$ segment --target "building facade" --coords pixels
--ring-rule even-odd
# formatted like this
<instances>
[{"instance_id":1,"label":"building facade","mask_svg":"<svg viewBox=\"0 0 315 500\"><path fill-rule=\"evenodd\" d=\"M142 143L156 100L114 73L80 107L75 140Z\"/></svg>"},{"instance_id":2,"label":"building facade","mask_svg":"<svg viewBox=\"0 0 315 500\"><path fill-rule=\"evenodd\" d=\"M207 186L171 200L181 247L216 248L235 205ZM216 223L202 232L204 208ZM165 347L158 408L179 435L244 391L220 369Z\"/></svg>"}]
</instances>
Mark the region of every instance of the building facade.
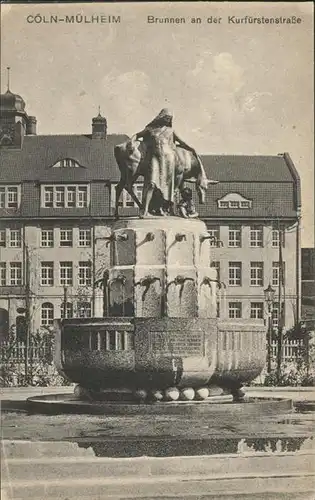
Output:
<instances>
[{"instance_id":1,"label":"building facade","mask_svg":"<svg viewBox=\"0 0 315 500\"><path fill-rule=\"evenodd\" d=\"M301 280L301 305L301 318L303 323L310 329L314 331L315 329L315 247L311 248L302 248L301 252L302 263Z\"/></svg>"},{"instance_id":2,"label":"building facade","mask_svg":"<svg viewBox=\"0 0 315 500\"><path fill-rule=\"evenodd\" d=\"M27 115L24 99L8 90L1 98L0 144L1 164L0 197L0 336L6 338L11 328L23 341L25 314L29 319L31 332L50 326L54 318L65 316L92 316L98 313L99 290L93 286L102 276L109 264L108 238L114 218L115 186L119 179L119 171L113 154L114 146L126 140L128 136L107 133L107 121L100 114L92 120L92 129L89 135L36 135L36 117ZM218 302L218 315L222 318L266 317L264 290L270 283L276 292L273 307L273 324L277 326L281 303L287 329L300 317L300 188L299 177L289 155L285 153L274 156L250 156L204 155L202 158L208 177L220 182L208 188L205 205L196 204L199 215L206 223L212 238L212 265L216 267L222 285ZM138 210L127 193L123 192L120 201L120 214L127 217L138 215ZM141 197L141 183L135 189Z\"/></svg>"}]
</instances>

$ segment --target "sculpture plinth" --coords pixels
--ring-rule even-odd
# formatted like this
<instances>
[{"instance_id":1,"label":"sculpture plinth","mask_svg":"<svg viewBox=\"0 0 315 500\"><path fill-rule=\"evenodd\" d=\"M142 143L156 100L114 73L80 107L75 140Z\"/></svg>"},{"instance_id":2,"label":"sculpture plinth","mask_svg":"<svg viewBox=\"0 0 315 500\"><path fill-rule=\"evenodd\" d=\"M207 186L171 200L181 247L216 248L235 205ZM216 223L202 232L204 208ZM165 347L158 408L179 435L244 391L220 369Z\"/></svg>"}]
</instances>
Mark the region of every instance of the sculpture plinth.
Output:
<instances>
[{"instance_id":1,"label":"sculpture plinth","mask_svg":"<svg viewBox=\"0 0 315 500\"><path fill-rule=\"evenodd\" d=\"M99 393L107 389L130 389L140 400L149 396L156 401L162 399L201 399L207 396L208 387L213 384L229 390L236 398L242 384L255 378L261 371L265 363L265 328L262 320L226 320L217 318L217 307L219 283L216 270L211 265L211 248L206 225L198 219L192 220L175 217L153 217L145 219L126 219L117 221L113 226L109 240L111 264L104 279L104 317L56 321L56 349L55 362L60 372L87 391Z\"/></svg>"}]
</instances>

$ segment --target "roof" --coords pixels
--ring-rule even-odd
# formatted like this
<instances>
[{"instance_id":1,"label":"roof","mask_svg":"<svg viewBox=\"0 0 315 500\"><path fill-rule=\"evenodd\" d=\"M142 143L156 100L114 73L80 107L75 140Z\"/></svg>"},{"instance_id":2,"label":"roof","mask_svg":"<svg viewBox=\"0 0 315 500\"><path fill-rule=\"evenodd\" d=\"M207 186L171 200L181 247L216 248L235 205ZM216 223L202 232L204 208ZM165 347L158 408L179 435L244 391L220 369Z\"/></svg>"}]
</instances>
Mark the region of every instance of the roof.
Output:
<instances>
[{"instance_id":1,"label":"roof","mask_svg":"<svg viewBox=\"0 0 315 500\"><path fill-rule=\"evenodd\" d=\"M256 217L271 218L282 217L295 218L297 214L294 193L294 183L269 182L240 181L242 182L222 182L213 186L209 185L206 196L205 204L201 205L197 203L197 208L199 215L203 218L249 218ZM252 200L252 208L248 209L218 208L218 201L226 195L232 193L238 193L246 199Z\"/></svg>"},{"instance_id":2,"label":"roof","mask_svg":"<svg viewBox=\"0 0 315 500\"><path fill-rule=\"evenodd\" d=\"M197 203L197 210L202 218L254 217L285 217L296 218L299 205L300 194L299 177L288 153L271 156L261 155L201 155L208 178L220 181L217 185L209 186L204 206ZM108 134L106 139L98 139L88 135L25 135L22 149L0 148L1 177L0 182L11 183L33 182L35 184L65 182L98 182L104 184L104 181L117 182L121 176L114 156L114 146L129 139L127 135L115 134ZM232 192L238 193L247 199L253 200L252 209L218 209L217 200ZM60 159L72 158L82 167L52 168ZM102 213L108 209L98 207Z\"/></svg>"},{"instance_id":3,"label":"roof","mask_svg":"<svg viewBox=\"0 0 315 500\"><path fill-rule=\"evenodd\" d=\"M25 102L21 96L13 93L8 89L5 94L1 94L0 97L0 101L1 111L25 111Z\"/></svg>"},{"instance_id":4,"label":"roof","mask_svg":"<svg viewBox=\"0 0 315 500\"><path fill-rule=\"evenodd\" d=\"M206 170L208 177L217 180L227 182L233 181L248 182L292 182L292 176L283 155L270 156L252 155L201 155L202 160Z\"/></svg>"},{"instance_id":5,"label":"roof","mask_svg":"<svg viewBox=\"0 0 315 500\"><path fill-rule=\"evenodd\" d=\"M128 139L126 135L110 134L104 139L92 139L92 135L39 135L25 136L22 149L11 149L1 148L0 152L1 170L1 182L19 182L31 180L53 182L104 180L118 177L119 173L114 156L114 146ZM64 158L70 158L76 160L83 168L51 168L55 163Z\"/></svg>"},{"instance_id":6,"label":"roof","mask_svg":"<svg viewBox=\"0 0 315 500\"><path fill-rule=\"evenodd\" d=\"M107 179L115 181L119 179L119 171L114 156L114 146L128 139L126 135L110 134L104 139L92 139L92 135L25 135L22 149L9 149L1 148L0 152L1 164L1 179L5 182L19 182L25 180L58 181L62 172L62 180L102 180ZM270 156L250 155L201 155L208 177L223 182L237 181L242 182L293 182L291 171L283 155ZM50 169L57 161L64 158L74 158L83 168L74 170L70 169Z\"/></svg>"},{"instance_id":7,"label":"roof","mask_svg":"<svg viewBox=\"0 0 315 500\"><path fill-rule=\"evenodd\" d=\"M298 174L288 153L271 156L261 155L201 155L208 179L218 180L219 184L208 187L205 204L200 206L197 202L199 215L204 218L209 217L223 218L282 217L296 218L300 202L300 187ZM226 209L218 208L217 201L232 192L238 193L245 198L253 200L252 209Z\"/></svg>"}]
</instances>

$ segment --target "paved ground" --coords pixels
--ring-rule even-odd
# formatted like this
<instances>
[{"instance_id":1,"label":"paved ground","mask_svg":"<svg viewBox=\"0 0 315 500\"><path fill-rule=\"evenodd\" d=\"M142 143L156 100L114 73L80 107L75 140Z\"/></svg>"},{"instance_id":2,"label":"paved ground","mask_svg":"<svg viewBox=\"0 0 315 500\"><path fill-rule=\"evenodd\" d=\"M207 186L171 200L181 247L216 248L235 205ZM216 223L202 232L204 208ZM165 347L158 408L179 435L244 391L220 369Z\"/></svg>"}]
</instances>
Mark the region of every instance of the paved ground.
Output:
<instances>
[{"instance_id":1,"label":"paved ground","mask_svg":"<svg viewBox=\"0 0 315 500\"><path fill-rule=\"evenodd\" d=\"M180 499L195 500L217 499L230 500L313 500L315 489L315 450L313 437L315 426L315 412L310 411L268 416L254 415L241 419L236 406L212 415L201 415L197 418L159 415L110 417L101 415L30 415L25 412L25 401L27 397L43 394L71 393L73 388L62 387L58 388L26 388L4 389L2 393L2 462L3 500L120 500L135 499L176 500ZM289 398L309 409L313 410L315 402L315 388L250 388L247 393L252 397L262 397ZM129 457L125 458L109 458L105 457ZM309 408L306 403L313 403Z\"/></svg>"},{"instance_id":2,"label":"paved ground","mask_svg":"<svg viewBox=\"0 0 315 500\"><path fill-rule=\"evenodd\" d=\"M239 418L237 409L229 408L213 416L201 415L198 419L183 415L179 418L175 415L168 416L164 415L125 416L79 415L29 415L21 411L24 407L25 399L33 395L62 393L66 392L71 393L73 389L68 387L60 388L22 388L6 389L2 391L2 435L4 439L45 440L57 440L72 439L78 441L113 441L113 445L118 438L133 441L137 439L155 440L159 438L174 440L184 437L188 439L200 440L219 438L239 439L252 436L259 438L269 437L276 438L291 438L308 437L313 434L315 426L315 413L296 413L287 415L271 416L253 415L244 419ZM315 402L315 388L305 388L298 390L287 388L279 390L253 389L248 390L249 396L280 397L293 399L297 402L308 401Z\"/></svg>"}]
</instances>

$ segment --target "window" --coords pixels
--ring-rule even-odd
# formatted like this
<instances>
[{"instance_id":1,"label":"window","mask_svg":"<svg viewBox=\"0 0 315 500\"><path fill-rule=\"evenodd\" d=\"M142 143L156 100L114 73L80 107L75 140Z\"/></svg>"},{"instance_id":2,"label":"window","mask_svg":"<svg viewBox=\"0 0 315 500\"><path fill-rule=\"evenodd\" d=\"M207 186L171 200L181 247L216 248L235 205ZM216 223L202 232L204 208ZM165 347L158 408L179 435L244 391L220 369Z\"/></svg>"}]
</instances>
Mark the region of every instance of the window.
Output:
<instances>
[{"instance_id":1,"label":"window","mask_svg":"<svg viewBox=\"0 0 315 500\"><path fill-rule=\"evenodd\" d=\"M229 262L229 285L232 286L241 286L242 263L240 262Z\"/></svg>"},{"instance_id":2,"label":"window","mask_svg":"<svg viewBox=\"0 0 315 500\"><path fill-rule=\"evenodd\" d=\"M70 207L75 207L76 205L76 190L75 186L69 186L67 189L67 206Z\"/></svg>"},{"instance_id":3,"label":"window","mask_svg":"<svg viewBox=\"0 0 315 500\"><path fill-rule=\"evenodd\" d=\"M10 208L17 208L18 206L18 188L16 187L8 187L7 190L7 207Z\"/></svg>"},{"instance_id":4,"label":"window","mask_svg":"<svg viewBox=\"0 0 315 500\"><path fill-rule=\"evenodd\" d=\"M55 190L55 205L57 208L61 207L65 207L65 187L56 187Z\"/></svg>"},{"instance_id":5,"label":"window","mask_svg":"<svg viewBox=\"0 0 315 500\"><path fill-rule=\"evenodd\" d=\"M19 204L19 197L20 193L19 186L0 186L0 208L18 208Z\"/></svg>"},{"instance_id":6,"label":"window","mask_svg":"<svg viewBox=\"0 0 315 500\"><path fill-rule=\"evenodd\" d=\"M72 228L62 228L64 229L60 229L60 247L72 247L73 245L73 233Z\"/></svg>"},{"instance_id":7,"label":"window","mask_svg":"<svg viewBox=\"0 0 315 500\"><path fill-rule=\"evenodd\" d=\"M263 262L251 262L250 265L250 285L253 286L263 286Z\"/></svg>"},{"instance_id":8,"label":"window","mask_svg":"<svg viewBox=\"0 0 315 500\"><path fill-rule=\"evenodd\" d=\"M4 262L0 262L0 286L6 286L6 263Z\"/></svg>"},{"instance_id":9,"label":"window","mask_svg":"<svg viewBox=\"0 0 315 500\"><path fill-rule=\"evenodd\" d=\"M87 317L91 317L91 303L87 302L79 302L77 305L77 311L78 317L82 318Z\"/></svg>"},{"instance_id":10,"label":"window","mask_svg":"<svg viewBox=\"0 0 315 500\"><path fill-rule=\"evenodd\" d=\"M72 318L73 316L73 304L69 302L68 301L65 305L64 301L61 305L60 314L60 316L62 319L67 318Z\"/></svg>"},{"instance_id":11,"label":"window","mask_svg":"<svg viewBox=\"0 0 315 500\"><path fill-rule=\"evenodd\" d=\"M250 318L255 319L263 319L264 315L264 306L263 302L251 302L250 307Z\"/></svg>"},{"instance_id":12,"label":"window","mask_svg":"<svg viewBox=\"0 0 315 500\"><path fill-rule=\"evenodd\" d=\"M221 199L217 201L218 207L218 208L222 209L250 209L252 206L252 201L248 200L243 197L238 193L228 193L230 194L226 195Z\"/></svg>"},{"instance_id":13,"label":"window","mask_svg":"<svg viewBox=\"0 0 315 500\"><path fill-rule=\"evenodd\" d=\"M53 304L49 303L50 302L46 302L42 304L41 309L41 326L48 326L53 324L54 314L54 308Z\"/></svg>"},{"instance_id":14,"label":"window","mask_svg":"<svg viewBox=\"0 0 315 500\"><path fill-rule=\"evenodd\" d=\"M229 244L228 242L229 247L241 247L241 226L237 226L229 226Z\"/></svg>"},{"instance_id":15,"label":"window","mask_svg":"<svg viewBox=\"0 0 315 500\"><path fill-rule=\"evenodd\" d=\"M44 191L44 207L53 207L54 195L53 187L46 187Z\"/></svg>"},{"instance_id":16,"label":"window","mask_svg":"<svg viewBox=\"0 0 315 500\"><path fill-rule=\"evenodd\" d=\"M79 264L79 285L91 286L91 262L89 261L80 261Z\"/></svg>"},{"instance_id":17,"label":"window","mask_svg":"<svg viewBox=\"0 0 315 500\"><path fill-rule=\"evenodd\" d=\"M281 238L282 247L286 246L285 245L285 233L283 228L279 230L278 228L273 228L272 231L272 247L274 248L278 248L279 246L280 238L280 234L281 232L282 240Z\"/></svg>"},{"instance_id":18,"label":"window","mask_svg":"<svg viewBox=\"0 0 315 500\"><path fill-rule=\"evenodd\" d=\"M229 201L219 201L218 204L219 208L229 208Z\"/></svg>"},{"instance_id":19,"label":"window","mask_svg":"<svg viewBox=\"0 0 315 500\"><path fill-rule=\"evenodd\" d=\"M63 286L72 286L73 282L73 266L72 262L66 261L62 261L64 262L60 262L60 285Z\"/></svg>"},{"instance_id":20,"label":"window","mask_svg":"<svg viewBox=\"0 0 315 500\"><path fill-rule=\"evenodd\" d=\"M66 158L59 161L54 165L52 166L55 167L72 168L76 168L80 166L75 160L70 158Z\"/></svg>"},{"instance_id":21,"label":"window","mask_svg":"<svg viewBox=\"0 0 315 500\"><path fill-rule=\"evenodd\" d=\"M22 263L20 262L11 262L10 265L10 285L19 286L23 285L22 284Z\"/></svg>"},{"instance_id":22,"label":"window","mask_svg":"<svg viewBox=\"0 0 315 500\"><path fill-rule=\"evenodd\" d=\"M277 330L279 327L279 302L275 302L273 303L272 314L272 325L274 330ZM284 316L284 304L282 301L282 312Z\"/></svg>"},{"instance_id":23,"label":"window","mask_svg":"<svg viewBox=\"0 0 315 500\"><path fill-rule=\"evenodd\" d=\"M241 318L242 316L242 303L240 302L229 302L229 318L233 319L236 318Z\"/></svg>"},{"instance_id":24,"label":"window","mask_svg":"<svg viewBox=\"0 0 315 500\"><path fill-rule=\"evenodd\" d=\"M79 247L90 247L91 245L91 228L79 228Z\"/></svg>"},{"instance_id":25,"label":"window","mask_svg":"<svg viewBox=\"0 0 315 500\"><path fill-rule=\"evenodd\" d=\"M250 226L250 247L263 247L263 226Z\"/></svg>"},{"instance_id":26,"label":"window","mask_svg":"<svg viewBox=\"0 0 315 500\"><path fill-rule=\"evenodd\" d=\"M79 186L77 192L78 196L77 207L81 208L89 206L88 205L88 195L87 186Z\"/></svg>"},{"instance_id":27,"label":"window","mask_svg":"<svg viewBox=\"0 0 315 500\"><path fill-rule=\"evenodd\" d=\"M240 201L240 208L244 208L242 209L246 208L247 209L251 208L251 201Z\"/></svg>"},{"instance_id":28,"label":"window","mask_svg":"<svg viewBox=\"0 0 315 500\"><path fill-rule=\"evenodd\" d=\"M19 229L10 229L10 239L9 241L10 247L21 247L21 230Z\"/></svg>"},{"instance_id":29,"label":"window","mask_svg":"<svg viewBox=\"0 0 315 500\"><path fill-rule=\"evenodd\" d=\"M280 270L279 262L273 262L272 265L272 285L275 286L279 286ZM283 284L285 283L285 262L282 262Z\"/></svg>"},{"instance_id":30,"label":"window","mask_svg":"<svg viewBox=\"0 0 315 500\"><path fill-rule=\"evenodd\" d=\"M215 268L217 272L217 278L219 282L220 280L220 262L218 261L215 261L211 262L211 267Z\"/></svg>"},{"instance_id":31,"label":"window","mask_svg":"<svg viewBox=\"0 0 315 500\"><path fill-rule=\"evenodd\" d=\"M6 245L6 231L5 229L1 229L0 232L0 247L5 247Z\"/></svg>"},{"instance_id":32,"label":"window","mask_svg":"<svg viewBox=\"0 0 315 500\"><path fill-rule=\"evenodd\" d=\"M52 262L41 262L41 286L53 286L54 282L54 263Z\"/></svg>"},{"instance_id":33,"label":"window","mask_svg":"<svg viewBox=\"0 0 315 500\"><path fill-rule=\"evenodd\" d=\"M121 194L118 206L121 207L127 208L128 207L137 207L137 204L134 202L129 194L125 189ZM140 184L135 184L133 187L134 192L137 198L138 198L141 203L142 199L142 196L143 184L138 183ZM111 189L111 205L113 209L115 207L116 195L116 185L112 184Z\"/></svg>"},{"instance_id":34,"label":"window","mask_svg":"<svg viewBox=\"0 0 315 500\"><path fill-rule=\"evenodd\" d=\"M41 231L41 247L53 247L54 245L54 231L52 228L44 229L44 227Z\"/></svg>"},{"instance_id":35,"label":"window","mask_svg":"<svg viewBox=\"0 0 315 500\"><path fill-rule=\"evenodd\" d=\"M220 239L220 233L219 226L210 226L208 230L208 233L211 237L210 242L210 246L213 247L214 247L218 246L218 242Z\"/></svg>"},{"instance_id":36,"label":"window","mask_svg":"<svg viewBox=\"0 0 315 500\"><path fill-rule=\"evenodd\" d=\"M58 185L56 186L42 186L42 206L46 208L80 208L87 207L89 202L89 190L87 185Z\"/></svg>"}]
</instances>

